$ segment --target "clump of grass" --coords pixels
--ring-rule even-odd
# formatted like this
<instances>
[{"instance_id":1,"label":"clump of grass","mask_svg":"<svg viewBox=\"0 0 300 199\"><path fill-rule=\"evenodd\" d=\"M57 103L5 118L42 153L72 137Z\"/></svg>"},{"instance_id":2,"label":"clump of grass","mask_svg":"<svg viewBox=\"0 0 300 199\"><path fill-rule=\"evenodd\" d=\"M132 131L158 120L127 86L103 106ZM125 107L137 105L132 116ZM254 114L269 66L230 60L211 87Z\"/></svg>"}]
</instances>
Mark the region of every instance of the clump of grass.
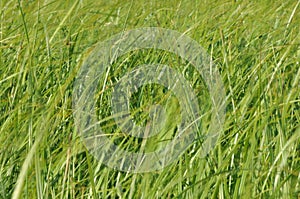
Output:
<instances>
[{"instance_id":1,"label":"clump of grass","mask_svg":"<svg viewBox=\"0 0 300 199\"><path fill-rule=\"evenodd\" d=\"M1 0L0 60L0 198L175 198L241 198L245 197L266 198L296 198L300 196L300 129L300 68L299 1L219 1L141 1L137 2L113 1L108 2L86 1L21 1ZM204 158L199 157L201 150L201 141L195 143L175 162L161 171L141 174L128 173L114 170L99 163L97 159L90 155L78 135L72 114L72 95L73 83L82 63L97 42L108 38L116 33L138 27L157 26L176 30L190 36L206 49L214 60L222 76L226 92L226 120L216 147ZM180 70L180 60L173 63L167 59L173 57L162 52L140 52L131 60L147 61L147 53L153 61L160 62L164 58ZM200 99L207 94L201 78L190 69L185 74ZM142 106L157 98L151 96L152 88L143 88L136 97L134 106ZM123 73L117 72L111 75L111 83L118 82L117 76ZM128 146L136 150L140 142L127 142ZM115 130L113 124L109 123L111 130ZM105 103L110 104L108 94ZM130 68L128 65L123 72Z\"/></svg>"}]
</instances>

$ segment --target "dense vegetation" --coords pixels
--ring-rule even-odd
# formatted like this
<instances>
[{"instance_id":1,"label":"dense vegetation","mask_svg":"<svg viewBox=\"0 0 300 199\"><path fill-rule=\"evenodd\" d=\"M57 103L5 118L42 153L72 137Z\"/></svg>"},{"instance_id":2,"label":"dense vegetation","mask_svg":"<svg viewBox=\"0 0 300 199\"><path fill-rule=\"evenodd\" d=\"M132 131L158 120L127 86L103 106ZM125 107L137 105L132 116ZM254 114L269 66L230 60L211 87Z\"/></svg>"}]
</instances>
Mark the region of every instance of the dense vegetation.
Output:
<instances>
[{"instance_id":1,"label":"dense vegetation","mask_svg":"<svg viewBox=\"0 0 300 199\"><path fill-rule=\"evenodd\" d=\"M0 7L0 151L0 198L177 198L300 198L300 32L300 1L291 0L241 1L236 0L190 1L185 0L173 1L95 1L88 0L46 1L24 1L0 0ZM72 95L74 80L83 62L99 41L103 41L117 33L139 27L161 27L175 30L192 38L202 46L213 59L221 75L226 93L226 119L215 148L204 158L200 158L201 140L195 143L171 165L157 172L137 173L124 172L112 169L102 164L88 152L78 134L73 118ZM124 73L138 64L151 62L171 64L186 76L199 99L199 106L207 93L201 77L192 70L182 71L185 63L176 56L159 51L148 50L125 55L114 65L116 69L109 74L107 90L103 97L103 105L98 107L98 114L102 117L110 117L110 89ZM167 94L159 85L148 85L138 91L139 95L133 96L133 106L140 106L158 100L152 93ZM129 139L124 142L119 139L119 144L134 150L139 149L140 141ZM107 119L106 130L112 133L117 129L112 121ZM142 122L144 115L140 114L136 119ZM170 112L174 113L177 109L171 106ZM176 106L176 98L170 94Z\"/></svg>"}]
</instances>

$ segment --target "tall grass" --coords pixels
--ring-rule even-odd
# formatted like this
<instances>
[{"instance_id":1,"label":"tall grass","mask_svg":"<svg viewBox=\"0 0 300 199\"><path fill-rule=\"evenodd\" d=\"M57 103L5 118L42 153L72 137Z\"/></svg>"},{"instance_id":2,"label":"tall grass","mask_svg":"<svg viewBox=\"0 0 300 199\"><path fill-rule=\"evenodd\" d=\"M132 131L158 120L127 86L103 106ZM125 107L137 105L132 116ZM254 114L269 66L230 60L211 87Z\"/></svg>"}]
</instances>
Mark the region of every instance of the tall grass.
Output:
<instances>
[{"instance_id":1,"label":"tall grass","mask_svg":"<svg viewBox=\"0 0 300 199\"><path fill-rule=\"evenodd\" d=\"M0 5L0 146L0 198L177 198L300 198L300 39L299 28L300 22L299 1L292 0L242 1L225 0L201 1L95 1L86 0L76 1L23 1L1 0ZM204 158L200 158L201 142L195 142L177 161L160 171L140 174L118 171L103 165L89 153L82 142L74 125L72 105L72 92L74 80L83 62L98 41L102 41L117 33L139 27L162 27L176 30L196 40L213 58L220 72L226 91L226 120L216 147ZM156 62L164 61L173 65L171 55L166 55L162 52L146 51L123 57L129 63L123 63L120 69L111 74L108 83L113 85L121 75L131 68L133 63ZM201 97L205 99L205 85L197 74L190 70L186 75L198 96L200 108ZM157 99L151 95L151 89L161 92L159 87L141 89L135 99L136 107ZM99 108L99 114L106 117L110 108L109 86L104 97L105 107ZM124 145L137 150L140 144L134 140L130 140ZM108 123L106 130L112 132L116 130L113 123ZM185 67L178 62L178 69Z\"/></svg>"}]
</instances>

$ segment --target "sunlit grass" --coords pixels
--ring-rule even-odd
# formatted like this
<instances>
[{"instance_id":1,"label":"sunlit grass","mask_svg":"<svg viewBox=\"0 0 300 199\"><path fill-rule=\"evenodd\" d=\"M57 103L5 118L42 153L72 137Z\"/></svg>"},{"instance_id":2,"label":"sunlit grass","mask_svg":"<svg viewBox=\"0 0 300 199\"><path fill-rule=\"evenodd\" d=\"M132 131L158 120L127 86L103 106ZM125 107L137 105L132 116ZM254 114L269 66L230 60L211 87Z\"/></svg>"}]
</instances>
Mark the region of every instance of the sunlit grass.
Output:
<instances>
[{"instance_id":1,"label":"sunlit grass","mask_svg":"<svg viewBox=\"0 0 300 199\"><path fill-rule=\"evenodd\" d=\"M123 1L17 1L1 0L0 5L0 147L0 198L93 198L269 198L300 198L300 39L299 28L300 22L299 1L226 1ZM136 174L117 171L103 165L88 152L79 136L73 120L72 94L74 80L83 62L92 50L97 42L102 41L119 32L139 27L162 27L176 30L196 40L212 57L221 74L226 92L226 120L216 147L204 158L200 158L201 146L201 139L193 144L177 161L160 171L141 174ZM136 64L152 62L170 64L185 75L199 98L199 107L207 97L205 85L197 74L191 69L184 71L184 63L172 55L161 52L145 51L124 57L128 62L120 61L120 65L110 75L103 98L107 107L98 109L99 115L110 117L110 90L120 77ZM150 87L141 88L131 105L145 110L147 106L165 94L158 86L152 88L162 95L153 96ZM139 149L141 140L131 138L121 146L133 150ZM112 120L108 120L106 127L108 133L119 132ZM208 124L209 115L203 124L204 129ZM150 144L148 151L158 146ZM208 111L206 106L201 108L203 112ZM177 111L172 107L169 114ZM140 118L146 117L141 113Z\"/></svg>"}]
</instances>

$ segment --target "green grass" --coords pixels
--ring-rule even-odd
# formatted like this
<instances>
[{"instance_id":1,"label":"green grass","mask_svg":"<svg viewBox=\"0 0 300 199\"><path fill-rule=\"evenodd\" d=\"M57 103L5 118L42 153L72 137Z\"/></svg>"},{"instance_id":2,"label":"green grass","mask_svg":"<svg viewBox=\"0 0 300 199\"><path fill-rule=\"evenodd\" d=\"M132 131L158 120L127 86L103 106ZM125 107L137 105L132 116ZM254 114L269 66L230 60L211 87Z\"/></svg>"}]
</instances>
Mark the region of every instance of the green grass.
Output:
<instances>
[{"instance_id":1,"label":"green grass","mask_svg":"<svg viewBox=\"0 0 300 199\"><path fill-rule=\"evenodd\" d=\"M239 1L230 0L212 1L106 1L22 1L0 0L0 194L0 198L179 198L300 198L300 28L300 1L293 0ZM151 26L162 27L181 32L197 41L212 57L221 74L226 92L226 120L215 148L204 158L200 158L201 140L195 142L177 161L160 171L138 174L118 171L103 165L88 152L79 136L74 123L72 105L72 94L74 80L83 62L98 42L109 38L114 34L135 28ZM185 63L172 55L157 51L142 51L123 56L127 61L119 60L120 64L115 63L115 68L108 77L107 88L102 96L105 106L99 107L98 114L102 117L109 117L111 88L121 76L137 65L143 63L164 63L172 65L186 76L199 99L199 105L205 113L210 106L201 107L201 101L208 99L205 85L199 75L191 69L184 71ZM166 95L158 85L142 87L134 98L132 106L144 108ZM119 139L119 144L129 150L138 150L141 144L138 139ZM105 128L108 133L119 132L113 121L108 119ZM151 150L160 146L154 138L146 149ZM146 115L140 114L136 120L145 121ZM209 123L209 116L202 121L205 128ZM171 115L177 111L173 105L169 110ZM153 96L151 89L161 95ZM175 98L171 96L172 100L177 103ZM161 104L169 105L166 101Z\"/></svg>"}]
</instances>

